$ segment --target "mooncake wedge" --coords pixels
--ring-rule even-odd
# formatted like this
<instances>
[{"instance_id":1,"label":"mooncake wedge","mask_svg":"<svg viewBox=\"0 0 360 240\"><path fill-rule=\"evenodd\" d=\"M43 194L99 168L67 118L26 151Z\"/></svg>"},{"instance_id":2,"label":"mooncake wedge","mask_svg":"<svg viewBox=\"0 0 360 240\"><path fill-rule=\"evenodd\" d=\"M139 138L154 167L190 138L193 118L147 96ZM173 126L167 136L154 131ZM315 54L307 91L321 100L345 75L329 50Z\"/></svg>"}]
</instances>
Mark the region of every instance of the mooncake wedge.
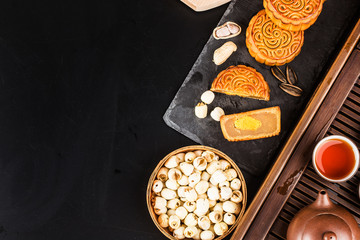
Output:
<instances>
[{"instance_id":1,"label":"mooncake wedge","mask_svg":"<svg viewBox=\"0 0 360 240\"><path fill-rule=\"evenodd\" d=\"M248 67L244 65L239 65L235 66L231 66L224 70L220 72L213 82L211 87L211 91L222 93L230 95L237 95L243 97L253 98L261 100L269 101L270 97L270 90L268 85L261 73L257 72L254 68Z\"/></svg>"},{"instance_id":2,"label":"mooncake wedge","mask_svg":"<svg viewBox=\"0 0 360 240\"><path fill-rule=\"evenodd\" d=\"M298 31L305 30L315 23L322 10L323 6L324 0L299 0L295 1L281 0L264 0L263 3L266 13L272 21L281 28L293 31Z\"/></svg>"},{"instance_id":3,"label":"mooncake wedge","mask_svg":"<svg viewBox=\"0 0 360 240\"><path fill-rule=\"evenodd\" d=\"M275 136L279 134L281 130L281 112L279 106L255 110L251 111L228 115L223 115L220 119L220 124L222 132L225 138L229 141L240 141L251 140L270 137Z\"/></svg>"},{"instance_id":4,"label":"mooncake wedge","mask_svg":"<svg viewBox=\"0 0 360 240\"><path fill-rule=\"evenodd\" d=\"M261 10L252 18L246 31L246 45L251 56L255 58L259 62L270 66L281 65L291 62L300 52L304 41L304 31L292 31L283 29L274 23L265 12L265 10Z\"/></svg>"}]
</instances>

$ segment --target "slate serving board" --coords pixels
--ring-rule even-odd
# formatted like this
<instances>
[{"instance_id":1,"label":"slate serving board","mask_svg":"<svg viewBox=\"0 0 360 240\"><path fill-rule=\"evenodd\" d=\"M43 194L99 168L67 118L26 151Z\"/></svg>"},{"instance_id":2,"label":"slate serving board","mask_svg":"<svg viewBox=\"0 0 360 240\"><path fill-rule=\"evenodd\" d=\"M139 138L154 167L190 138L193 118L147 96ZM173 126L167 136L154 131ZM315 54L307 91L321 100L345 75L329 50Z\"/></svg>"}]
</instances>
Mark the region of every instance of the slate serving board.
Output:
<instances>
[{"instance_id":1,"label":"slate serving board","mask_svg":"<svg viewBox=\"0 0 360 240\"><path fill-rule=\"evenodd\" d=\"M274 160L282 145L290 135L320 81L322 76L331 63L353 23L355 18L359 17L360 1L356 0L327 0L323 6L323 10L315 24L305 31L305 40L300 54L289 64L297 73L299 81L297 85L304 90L303 97L292 97L278 88L279 82L271 75L270 67L259 63L249 55L245 42L245 32L251 18L259 11L263 9L263 0L240 0L231 2L217 26L229 21L237 22L243 30L240 35L231 39L217 40L211 36L163 117L166 124L198 143L214 147L222 151L228 155L244 170L255 176L263 176ZM280 106L281 112L281 132L279 136L256 140L237 142L228 142L222 135L219 122L214 121L209 115L204 119L198 119L194 114L194 108L200 100L201 94L210 88L212 82L219 72L232 65L242 64L253 67L262 74L269 85L271 91L270 96L270 102L215 93L215 99L209 106L209 111L218 106L223 108L226 114L230 114L274 106ZM233 41L238 47L237 51L233 53L227 61L218 67L212 62L213 52L228 40ZM286 65L279 67L285 72Z\"/></svg>"}]
</instances>

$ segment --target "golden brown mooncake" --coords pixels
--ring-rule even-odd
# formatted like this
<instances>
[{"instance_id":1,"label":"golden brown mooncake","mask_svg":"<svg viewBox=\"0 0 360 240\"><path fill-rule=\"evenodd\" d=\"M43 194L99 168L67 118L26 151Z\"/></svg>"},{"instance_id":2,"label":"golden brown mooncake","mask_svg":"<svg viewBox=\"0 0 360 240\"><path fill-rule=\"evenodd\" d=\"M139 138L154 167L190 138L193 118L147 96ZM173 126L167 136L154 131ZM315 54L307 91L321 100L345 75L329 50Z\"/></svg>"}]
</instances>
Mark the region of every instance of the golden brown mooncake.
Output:
<instances>
[{"instance_id":1,"label":"golden brown mooncake","mask_svg":"<svg viewBox=\"0 0 360 240\"><path fill-rule=\"evenodd\" d=\"M292 31L299 31L304 30L310 27L316 21L322 10L324 0L298 0L294 1L284 0L264 0L263 3L266 13L273 22L281 28L286 29Z\"/></svg>"},{"instance_id":2,"label":"golden brown mooncake","mask_svg":"<svg viewBox=\"0 0 360 240\"><path fill-rule=\"evenodd\" d=\"M281 130L281 112L279 106L272 107L234 114L221 116L220 120L220 124L222 132L225 138L229 141L240 141L257 139L270 137L275 136L279 134Z\"/></svg>"},{"instance_id":3,"label":"golden brown mooncake","mask_svg":"<svg viewBox=\"0 0 360 240\"><path fill-rule=\"evenodd\" d=\"M246 32L246 45L251 55L259 62L270 66L277 65L282 65L291 61L300 53L304 40L304 31L291 31L282 29L272 22L270 18L266 15L265 10L260 10L251 20Z\"/></svg>"},{"instance_id":4,"label":"golden brown mooncake","mask_svg":"<svg viewBox=\"0 0 360 240\"><path fill-rule=\"evenodd\" d=\"M224 70L220 72L213 82L210 90L216 92L224 93L230 95L237 95L243 97L253 98L268 101L270 98L270 91L269 87L267 83L264 79L262 75L253 68L242 65L238 65L236 66L231 66Z\"/></svg>"}]
</instances>

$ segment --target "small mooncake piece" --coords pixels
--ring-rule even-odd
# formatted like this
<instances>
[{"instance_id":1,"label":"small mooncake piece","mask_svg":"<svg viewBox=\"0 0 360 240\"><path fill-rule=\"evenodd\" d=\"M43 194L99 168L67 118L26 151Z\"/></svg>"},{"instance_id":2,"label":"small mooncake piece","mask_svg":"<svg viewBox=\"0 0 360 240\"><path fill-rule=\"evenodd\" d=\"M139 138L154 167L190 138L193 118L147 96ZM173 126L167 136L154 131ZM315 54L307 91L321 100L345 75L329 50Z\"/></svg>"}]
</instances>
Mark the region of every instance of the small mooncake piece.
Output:
<instances>
[{"instance_id":1,"label":"small mooncake piece","mask_svg":"<svg viewBox=\"0 0 360 240\"><path fill-rule=\"evenodd\" d=\"M240 141L257 139L270 137L275 136L279 134L281 130L281 112L279 106L261 109L229 115L225 115L221 116L220 120L220 124L222 132L225 138L229 141Z\"/></svg>"},{"instance_id":2,"label":"small mooncake piece","mask_svg":"<svg viewBox=\"0 0 360 240\"><path fill-rule=\"evenodd\" d=\"M237 95L243 97L253 98L261 100L269 101L270 97L270 91L269 87L267 83L264 79L261 73L257 72L254 68L248 67L244 65L239 65L235 66L231 66L219 73L217 77L214 80L211 87L211 91L222 93L230 95Z\"/></svg>"}]
</instances>

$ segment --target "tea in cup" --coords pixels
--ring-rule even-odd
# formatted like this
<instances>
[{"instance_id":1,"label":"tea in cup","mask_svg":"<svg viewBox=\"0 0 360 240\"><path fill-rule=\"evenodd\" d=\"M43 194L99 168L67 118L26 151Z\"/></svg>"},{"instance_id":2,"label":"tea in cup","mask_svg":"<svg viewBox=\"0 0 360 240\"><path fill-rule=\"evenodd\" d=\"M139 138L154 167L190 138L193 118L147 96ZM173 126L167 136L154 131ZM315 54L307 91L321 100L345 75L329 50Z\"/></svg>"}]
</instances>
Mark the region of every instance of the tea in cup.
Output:
<instances>
[{"instance_id":1,"label":"tea in cup","mask_svg":"<svg viewBox=\"0 0 360 240\"><path fill-rule=\"evenodd\" d=\"M357 171L359 167L359 152L357 147L352 141L345 137L337 135L332 135L325 138L318 142L314 149L312 159L313 165L318 174L325 179L332 182L339 182L346 181L352 177Z\"/></svg>"}]
</instances>

